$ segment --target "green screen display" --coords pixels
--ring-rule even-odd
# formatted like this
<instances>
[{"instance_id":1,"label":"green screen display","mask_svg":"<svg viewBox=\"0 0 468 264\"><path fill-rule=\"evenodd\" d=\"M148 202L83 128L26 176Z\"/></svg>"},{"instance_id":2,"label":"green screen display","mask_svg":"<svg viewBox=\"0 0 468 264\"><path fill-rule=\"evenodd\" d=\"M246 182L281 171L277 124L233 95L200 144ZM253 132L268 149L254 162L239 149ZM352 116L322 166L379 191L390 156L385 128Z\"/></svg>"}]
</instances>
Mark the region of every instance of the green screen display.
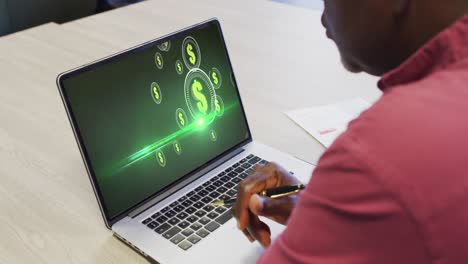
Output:
<instances>
[{"instance_id":1,"label":"green screen display","mask_svg":"<svg viewBox=\"0 0 468 264\"><path fill-rule=\"evenodd\" d=\"M109 218L115 217L228 150L250 138L250 135L232 74L232 70L228 58L218 24L211 22L202 27L179 34L157 43L147 45L74 74L63 80L64 93L92 168Z\"/></svg>"}]
</instances>

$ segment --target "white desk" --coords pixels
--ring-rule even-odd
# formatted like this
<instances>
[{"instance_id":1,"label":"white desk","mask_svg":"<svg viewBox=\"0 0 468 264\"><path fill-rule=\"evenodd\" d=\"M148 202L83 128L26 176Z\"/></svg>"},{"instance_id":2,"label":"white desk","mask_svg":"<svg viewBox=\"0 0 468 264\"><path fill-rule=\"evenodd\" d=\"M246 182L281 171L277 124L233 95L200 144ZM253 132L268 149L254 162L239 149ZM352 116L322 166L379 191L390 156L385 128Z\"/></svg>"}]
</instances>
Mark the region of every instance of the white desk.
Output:
<instances>
[{"instance_id":1,"label":"white desk","mask_svg":"<svg viewBox=\"0 0 468 264\"><path fill-rule=\"evenodd\" d=\"M49 24L0 39L0 234L0 263L146 263L143 259L112 237L110 232L105 228L59 95L55 83L55 78L61 72L212 17L218 17L222 24L254 138L310 162L315 162L324 149L301 129L295 125L282 113L286 110L329 103L359 95L372 102L381 94L375 87L376 78L346 73L341 67L335 46L325 37L319 21L320 14L315 11L263 0L248 1L200 0L159 1L153 0L62 25Z\"/></svg>"}]
</instances>

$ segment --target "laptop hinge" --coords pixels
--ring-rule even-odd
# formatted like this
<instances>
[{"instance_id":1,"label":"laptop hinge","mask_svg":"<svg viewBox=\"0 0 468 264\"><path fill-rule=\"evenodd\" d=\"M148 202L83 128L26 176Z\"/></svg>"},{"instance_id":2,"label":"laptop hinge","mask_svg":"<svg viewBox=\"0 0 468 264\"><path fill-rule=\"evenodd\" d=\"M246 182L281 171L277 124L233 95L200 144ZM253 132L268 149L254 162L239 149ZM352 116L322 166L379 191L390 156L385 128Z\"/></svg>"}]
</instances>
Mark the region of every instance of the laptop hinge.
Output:
<instances>
[{"instance_id":1,"label":"laptop hinge","mask_svg":"<svg viewBox=\"0 0 468 264\"><path fill-rule=\"evenodd\" d=\"M171 187L162 193L145 203L135 209L128 214L129 217L133 218L137 216L151 207L183 188L200 177L206 174L217 167L244 151L243 145L225 155L224 155L218 160L196 173L186 179Z\"/></svg>"}]
</instances>

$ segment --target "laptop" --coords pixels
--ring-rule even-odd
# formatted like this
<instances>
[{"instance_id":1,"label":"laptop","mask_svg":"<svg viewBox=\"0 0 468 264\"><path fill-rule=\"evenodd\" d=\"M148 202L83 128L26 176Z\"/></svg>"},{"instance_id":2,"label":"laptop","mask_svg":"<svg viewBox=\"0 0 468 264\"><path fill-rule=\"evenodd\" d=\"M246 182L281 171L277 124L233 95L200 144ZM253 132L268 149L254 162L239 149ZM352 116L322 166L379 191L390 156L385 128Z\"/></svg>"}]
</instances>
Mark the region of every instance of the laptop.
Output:
<instances>
[{"instance_id":1,"label":"laptop","mask_svg":"<svg viewBox=\"0 0 468 264\"><path fill-rule=\"evenodd\" d=\"M214 207L209 204L215 200L236 196L237 186L253 169L256 164L265 164L271 161L279 162L303 181L307 181L313 169L312 165L253 140L219 22L215 19L204 22L59 75L57 83L105 223L114 236L151 262L160 263L254 263L263 250L258 243L250 243L238 229L229 207ZM285 227L266 220L271 228L274 239Z\"/></svg>"}]
</instances>

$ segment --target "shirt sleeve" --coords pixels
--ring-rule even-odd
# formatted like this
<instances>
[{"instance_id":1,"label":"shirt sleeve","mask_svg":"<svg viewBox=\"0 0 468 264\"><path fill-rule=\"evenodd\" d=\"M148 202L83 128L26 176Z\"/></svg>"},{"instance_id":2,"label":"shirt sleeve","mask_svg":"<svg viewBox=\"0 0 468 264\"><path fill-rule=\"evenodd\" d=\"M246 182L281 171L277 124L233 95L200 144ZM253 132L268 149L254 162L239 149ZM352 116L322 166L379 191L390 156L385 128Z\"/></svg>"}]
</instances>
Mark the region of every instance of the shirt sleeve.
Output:
<instances>
[{"instance_id":1,"label":"shirt sleeve","mask_svg":"<svg viewBox=\"0 0 468 264\"><path fill-rule=\"evenodd\" d=\"M307 263L330 264L402 264L429 263L416 226L400 203L376 176L378 170L372 169L355 156L341 137L322 157L307 187L302 193L297 206L290 218L285 230L264 253L257 263Z\"/></svg>"}]
</instances>

